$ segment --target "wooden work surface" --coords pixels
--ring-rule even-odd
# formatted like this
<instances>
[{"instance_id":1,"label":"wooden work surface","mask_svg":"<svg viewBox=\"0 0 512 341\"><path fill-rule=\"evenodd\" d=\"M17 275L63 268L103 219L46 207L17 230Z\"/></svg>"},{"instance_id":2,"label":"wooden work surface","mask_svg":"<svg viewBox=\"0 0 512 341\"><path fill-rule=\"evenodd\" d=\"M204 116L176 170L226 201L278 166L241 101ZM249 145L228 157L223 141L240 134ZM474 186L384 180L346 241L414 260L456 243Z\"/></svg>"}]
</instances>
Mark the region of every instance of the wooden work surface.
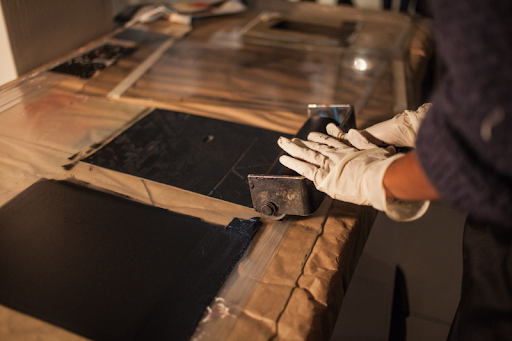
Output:
<instances>
[{"instance_id":1,"label":"wooden work surface","mask_svg":"<svg viewBox=\"0 0 512 341\"><path fill-rule=\"evenodd\" d=\"M326 11L326 7L310 3L291 4L284 1L261 1L260 7L237 15L202 19L194 24L192 32L183 39L177 39L145 73L133 80L133 84L121 90L115 88L127 80L135 69L163 43L164 37L155 32L165 32L165 21L136 26L120 38L138 40L139 51L105 70L94 79L66 84L82 94L106 96L121 101L141 105L193 111L200 115L207 111L209 115L224 116L221 111L236 111L237 115L227 114L241 123L256 125L275 130L296 131L302 123L296 117L301 115L305 118L307 105L313 103L321 104L348 103L355 106L358 127L362 128L391 117L396 113L417 105L409 92L411 85L410 79L418 78L417 71L408 69L410 54L410 42L417 26L411 18L394 12L365 11L342 6ZM332 47L304 45L288 45L281 43L248 43L243 33L250 23L262 12L279 13L297 20L310 20L316 17L340 18L362 23L353 43L347 47ZM367 65L365 70L357 69L354 64L361 60ZM430 51L424 51L425 59ZM144 29L146 36L139 34ZM268 122L281 119L274 124Z\"/></svg>"},{"instance_id":2,"label":"wooden work surface","mask_svg":"<svg viewBox=\"0 0 512 341\"><path fill-rule=\"evenodd\" d=\"M398 107L410 105L408 64L410 40L417 28L411 19L400 14L357 10L349 7L331 8L309 4L294 5L279 1L261 1L245 13L196 21L189 35L181 37L188 30L162 20L149 24L140 24L125 32L118 31L89 46L107 41L133 39L139 50L87 80L49 72L43 68L31 75L3 87L0 91L0 206L42 177L58 179L75 178L131 197L137 200L182 213L194 215L215 223L226 224L234 217L249 218L257 214L251 209L149 181L141 183L139 178L78 163L69 170L62 168L72 157L110 139L153 108L163 108L251 125L293 134L300 128L306 119L307 104L349 103L355 105L358 128L392 117ZM248 251L211 306L213 313L200 324L194 340L236 340L249 337L253 340L284 339L328 339L356 264L376 215L374 209L328 200L310 217L289 218L277 223L266 220ZM241 30L263 10L280 11L299 18L313 9L317 15L338 16L360 20L364 23L353 44L347 47L317 51L308 47L288 47L243 42ZM81 340L78 336L0 305L0 339L19 340ZM133 74L160 49L161 55L134 79ZM366 71L356 70L353 63L356 58L365 58L369 65ZM119 90L122 83L130 85Z\"/></svg>"}]
</instances>

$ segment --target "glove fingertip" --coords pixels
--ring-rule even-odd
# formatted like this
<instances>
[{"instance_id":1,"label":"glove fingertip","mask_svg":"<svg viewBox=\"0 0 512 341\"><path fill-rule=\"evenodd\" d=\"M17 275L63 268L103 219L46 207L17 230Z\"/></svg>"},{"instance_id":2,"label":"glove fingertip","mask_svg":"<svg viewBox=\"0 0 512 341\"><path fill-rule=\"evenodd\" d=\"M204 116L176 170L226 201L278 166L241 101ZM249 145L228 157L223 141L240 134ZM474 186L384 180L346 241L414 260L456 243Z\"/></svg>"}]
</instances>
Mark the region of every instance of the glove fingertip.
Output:
<instances>
[{"instance_id":1,"label":"glove fingertip","mask_svg":"<svg viewBox=\"0 0 512 341\"><path fill-rule=\"evenodd\" d=\"M335 124L334 123L330 123L326 126L326 130L328 134L332 136L337 138L341 138L345 133Z\"/></svg>"},{"instance_id":2,"label":"glove fingertip","mask_svg":"<svg viewBox=\"0 0 512 341\"><path fill-rule=\"evenodd\" d=\"M286 159L291 157L287 156L289 155L281 155L279 158L279 162L284 163L282 162L286 162Z\"/></svg>"},{"instance_id":3,"label":"glove fingertip","mask_svg":"<svg viewBox=\"0 0 512 341\"><path fill-rule=\"evenodd\" d=\"M370 142L362 132L355 129L350 129L348 133L346 135L347 142L348 142L354 147L360 150L365 150L377 148L378 146Z\"/></svg>"},{"instance_id":4,"label":"glove fingertip","mask_svg":"<svg viewBox=\"0 0 512 341\"><path fill-rule=\"evenodd\" d=\"M328 139L332 138L328 135L318 132L310 132L308 135L307 140L310 141L319 143L323 143L325 144Z\"/></svg>"},{"instance_id":5,"label":"glove fingertip","mask_svg":"<svg viewBox=\"0 0 512 341\"><path fill-rule=\"evenodd\" d=\"M293 163L293 158L287 155L282 155L281 157L280 155L279 162L284 166L289 168L290 164Z\"/></svg>"},{"instance_id":6,"label":"glove fingertip","mask_svg":"<svg viewBox=\"0 0 512 341\"><path fill-rule=\"evenodd\" d=\"M307 137L308 142L309 141L313 140L320 134L322 133L314 132L315 131L311 132L310 132Z\"/></svg>"},{"instance_id":7,"label":"glove fingertip","mask_svg":"<svg viewBox=\"0 0 512 341\"><path fill-rule=\"evenodd\" d=\"M289 142L291 141L287 138L282 136L281 135L278 139L277 143L279 144L277 145L281 145L285 143Z\"/></svg>"}]
</instances>

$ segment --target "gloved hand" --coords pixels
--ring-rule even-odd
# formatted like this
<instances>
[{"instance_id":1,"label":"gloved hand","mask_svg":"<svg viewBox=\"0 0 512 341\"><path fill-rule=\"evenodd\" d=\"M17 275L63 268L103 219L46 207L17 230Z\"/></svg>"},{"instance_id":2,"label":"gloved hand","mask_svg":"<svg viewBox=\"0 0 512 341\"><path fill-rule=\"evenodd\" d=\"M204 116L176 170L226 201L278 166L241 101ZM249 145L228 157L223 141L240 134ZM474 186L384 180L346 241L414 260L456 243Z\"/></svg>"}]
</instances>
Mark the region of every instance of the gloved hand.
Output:
<instances>
[{"instance_id":1,"label":"gloved hand","mask_svg":"<svg viewBox=\"0 0 512 341\"><path fill-rule=\"evenodd\" d=\"M325 128L329 134L337 138L350 144L360 150L371 148L375 145L381 146L384 145L390 145L398 147L414 147L418 130L423 119L432 105L426 102L415 111L407 110L400 114L398 114L391 119L379 123L360 131L352 129L347 133L342 132L335 124L330 124Z\"/></svg>"},{"instance_id":2,"label":"gloved hand","mask_svg":"<svg viewBox=\"0 0 512 341\"><path fill-rule=\"evenodd\" d=\"M404 155L395 153L393 148L386 149L375 146L361 150L349 146L333 137L323 134L314 132L309 134L308 141L297 139L290 140L282 136L278 141L279 146L293 157L282 155L280 161L283 165L294 170L312 181L318 189L335 199L362 205L370 205L379 210L385 211L392 219L399 221L408 221L416 219L425 213L428 206L428 202L392 200L386 200L386 194L383 185L383 177L390 164Z\"/></svg>"}]
</instances>

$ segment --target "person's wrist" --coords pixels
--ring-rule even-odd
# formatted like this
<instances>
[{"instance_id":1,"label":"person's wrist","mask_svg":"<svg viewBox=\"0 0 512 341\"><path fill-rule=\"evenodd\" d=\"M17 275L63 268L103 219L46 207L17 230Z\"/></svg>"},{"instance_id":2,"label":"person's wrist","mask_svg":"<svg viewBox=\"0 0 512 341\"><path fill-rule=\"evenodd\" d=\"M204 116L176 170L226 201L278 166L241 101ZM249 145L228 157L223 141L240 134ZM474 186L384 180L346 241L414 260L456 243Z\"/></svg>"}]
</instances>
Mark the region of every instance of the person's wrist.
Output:
<instances>
[{"instance_id":1,"label":"person's wrist","mask_svg":"<svg viewBox=\"0 0 512 341\"><path fill-rule=\"evenodd\" d=\"M404 154L396 154L384 159L376 162L370 165L364 175L364 184L363 184L368 200L373 207L381 211L385 211L387 199L388 199L386 189L384 185L384 180L385 174L390 165L400 158L404 157Z\"/></svg>"}]
</instances>

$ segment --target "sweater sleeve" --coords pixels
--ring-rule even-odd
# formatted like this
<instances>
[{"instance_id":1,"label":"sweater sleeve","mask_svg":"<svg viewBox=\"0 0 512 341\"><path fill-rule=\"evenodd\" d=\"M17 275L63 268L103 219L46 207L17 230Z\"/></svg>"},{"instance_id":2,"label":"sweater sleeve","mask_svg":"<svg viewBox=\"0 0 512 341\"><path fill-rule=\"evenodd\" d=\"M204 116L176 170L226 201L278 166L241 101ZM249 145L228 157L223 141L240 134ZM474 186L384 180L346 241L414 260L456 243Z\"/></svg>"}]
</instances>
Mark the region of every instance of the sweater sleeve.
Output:
<instances>
[{"instance_id":1,"label":"sweater sleeve","mask_svg":"<svg viewBox=\"0 0 512 341\"><path fill-rule=\"evenodd\" d=\"M512 0L456 0L452 1L432 0L436 29L436 37L440 52L448 68L448 73L432 100L433 105L423 122L419 132L416 146L420 163L432 183L444 200L456 208L486 221L508 225L512 225Z\"/></svg>"}]
</instances>

